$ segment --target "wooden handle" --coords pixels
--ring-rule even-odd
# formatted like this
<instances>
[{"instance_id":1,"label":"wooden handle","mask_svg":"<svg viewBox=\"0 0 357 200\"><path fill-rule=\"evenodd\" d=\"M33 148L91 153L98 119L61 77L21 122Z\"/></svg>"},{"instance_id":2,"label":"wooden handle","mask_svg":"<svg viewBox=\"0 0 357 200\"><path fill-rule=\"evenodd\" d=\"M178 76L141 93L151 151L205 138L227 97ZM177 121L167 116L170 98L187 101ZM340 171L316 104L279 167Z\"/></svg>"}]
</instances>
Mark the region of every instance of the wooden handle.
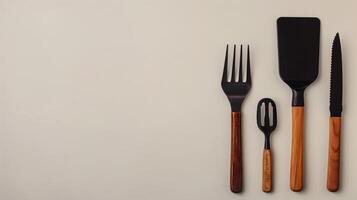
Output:
<instances>
[{"instance_id":1,"label":"wooden handle","mask_svg":"<svg viewBox=\"0 0 357 200\"><path fill-rule=\"evenodd\" d=\"M231 157L230 178L230 187L232 192L237 193L242 191L242 158L241 137L241 113L239 112L232 112L231 119Z\"/></svg>"},{"instance_id":2,"label":"wooden handle","mask_svg":"<svg viewBox=\"0 0 357 200\"><path fill-rule=\"evenodd\" d=\"M328 163L327 184L327 188L329 191L334 192L338 190L339 188L339 182L340 160L340 145L341 123L341 117L330 117L329 122L329 144Z\"/></svg>"},{"instance_id":3,"label":"wooden handle","mask_svg":"<svg viewBox=\"0 0 357 200\"><path fill-rule=\"evenodd\" d=\"M292 108L292 136L291 157L290 180L290 187L292 191L296 191L297 192L302 190L303 188L303 140L304 118L304 107L302 106L295 106L293 107Z\"/></svg>"},{"instance_id":4,"label":"wooden handle","mask_svg":"<svg viewBox=\"0 0 357 200\"><path fill-rule=\"evenodd\" d=\"M272 165L271 150L269 149L264 149L263 156L263 169L262 186L262 190L265 192L271 192L272 190Z\"/></svg>"}]
</instances>

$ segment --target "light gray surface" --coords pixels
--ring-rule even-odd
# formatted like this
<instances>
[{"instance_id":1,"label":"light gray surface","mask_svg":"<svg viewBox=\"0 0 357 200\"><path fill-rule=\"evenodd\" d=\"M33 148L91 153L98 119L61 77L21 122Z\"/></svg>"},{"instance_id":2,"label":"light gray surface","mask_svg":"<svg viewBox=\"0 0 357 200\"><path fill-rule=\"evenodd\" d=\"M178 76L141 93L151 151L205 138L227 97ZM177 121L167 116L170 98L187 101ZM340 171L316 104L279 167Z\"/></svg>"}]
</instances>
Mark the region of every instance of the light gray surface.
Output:
<instances>
[{"instance_id":1,"label":"light gray surface","mask_svg":"<svg viewBox=\"0 0 357 200\"><path fill-rule=\"evenodd\" d=\"M0 200L102 200L219 199L340 199L349 200L357 198L356 181L357 174L356 145L357 136L356 113L356 66L357 29L355 22L357 15L355 1L297 1L219 0L201 1L183 0L177 1L157 0L145 1L121 0L117 1L103 0L34 0L30 1L0 0ZM306 179L304 192L294 193L289 190L289 175L291 128L291 90L278 78L277 67L276 19L280 16L318 16L321 20L321 61L319 78L306 92L305 175ZM229 192L230 110L228 102L220 87L220 80L226 43L251 44L252 60L253 87L243 107L244 193L237 195ZM328 104L331 43L337 30L342 38L345 86L342 150L342 187L340 193L332 194L325 189L326 179L328 122ZM263 136L256 126L255 115L257 101L263 97L271 97L276 101L278 108L278 126L272 137L272 148L274 159L274 192L270 194L261 193L261 171L263 144Z\"/></svg>"}]
</instances>

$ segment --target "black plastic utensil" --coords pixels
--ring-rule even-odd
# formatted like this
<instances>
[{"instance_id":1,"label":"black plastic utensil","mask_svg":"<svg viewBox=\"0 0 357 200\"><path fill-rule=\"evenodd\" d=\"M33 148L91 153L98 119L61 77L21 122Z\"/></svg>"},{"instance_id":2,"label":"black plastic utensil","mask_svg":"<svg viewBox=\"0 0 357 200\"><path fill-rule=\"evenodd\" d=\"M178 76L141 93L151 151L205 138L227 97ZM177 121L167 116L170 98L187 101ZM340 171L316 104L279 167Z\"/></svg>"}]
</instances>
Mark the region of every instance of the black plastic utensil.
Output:
<instances>
[{"instance_id":1,"label":"black plastic utensil","mask_svg":"<svg viewBox=\"0 0 357 200\"><path fill-rule=\"evenodd\" d=\"M247 56L246 79L243 83L243 69L242 63L243 55L242 44L240 47L240 57L239 64L238 81L236 81L236 72L235 61L236 45L234 45L233 56L232 68L231 73L230 80L228 80L228 44L226 48L225 60L221 84L223 90L226 95L227 96L231 106L231 147L230 182L230 188L232 192L237 193L242 192L242 157L241 134L241 122L242 118L241 113L241 106L246 96L250 90L252 85L250 67L250 62L249 45L247 51Z\"/></svg>"},{"instance_id":2,"label":"black plastic utensil","mask_svg":"<svg viewBox=\"0 0 357 200\"><path fill-rule=\"evenodd\" d=\"M272 181L273 183L272 174L272 155L270 147L270 135L275 129L277 125L277 116L276 105L272 99L268 98L264 98L259 101L259 102L257 106L257 124L260 130L264 133L265 137L265 141L263 155L263 165L262 186L262 190L265 192L270 192L272 189Z\"/></svg>"},{"instance_id":3,"label":"black plastic utensil","mask_svg":"<svg viewBox=\"0 0 357 200\"><path fill-rule=\"evenodd\" d=\"M292 102L292 134L291 157L290 180L290 188L294 191L301 191L303 188L303 140L304 118L304 91L318 76L319 51L320 35L320 20L317 18L303 17L305 18L293 17L282 17L277 20L278 43L279 61L279 73L281 78L292 90L293 95Z\"/></svg>"}]
</instances>

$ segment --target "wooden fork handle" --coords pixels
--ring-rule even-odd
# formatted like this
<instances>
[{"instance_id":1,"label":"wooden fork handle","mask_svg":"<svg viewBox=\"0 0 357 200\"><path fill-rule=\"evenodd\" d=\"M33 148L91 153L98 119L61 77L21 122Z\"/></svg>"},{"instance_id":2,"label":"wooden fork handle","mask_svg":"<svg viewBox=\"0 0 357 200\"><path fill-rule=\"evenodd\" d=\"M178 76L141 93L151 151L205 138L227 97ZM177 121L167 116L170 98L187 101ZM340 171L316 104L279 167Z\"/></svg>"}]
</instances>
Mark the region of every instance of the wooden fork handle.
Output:
<instances>
[{"instance_id":1,"label":"wooden fork handle","mask_svg":"<svg viewBox=\"0 0 357 200\"><path fill-rule=\"evenodd\" d=\"M262 185L262 190L265 192L271 192L272 190L272 159L271 150L269 149L264 149L263 156L263 168Z\"/></svg>"},{"instance_id":2,"label":"wooden fork handle","mask_svg":"<svg viewBox=\"0 0 357 200\"><path fill-rule=\"evenodd\" d=\"M241 192L242 190L242 158L241 137L241 113L239 112L232 112L231 117L231 153L230 174L230 188L232 192L237 193Z\"/></svg>"},{"instance_id":3,"label":"wooden fork handle","mask_svg":"<svg viewBox=\"0 0 357 200\"><path fill-rule=\"evenodd\" d=\"M303 188L303 141L304 119L304 107L302 106L293 106L292 109L292 136L291 157L290 180L290 189L293 191L297 192L302 190Z\"/></svg>"},{"instance_id":4,"label":"wooden fork handle","mask_svg":"<svg viewBox=\"0 0 357 200\"><path fill-rule=\"evenodd\" d=\"M329 122L329 144L328 163L327 184L327 189L332 192L336 192L339 188L339 184L340 164L340 146L341 124L341 117L330 117Z\"/></svg>"}]
</instances>

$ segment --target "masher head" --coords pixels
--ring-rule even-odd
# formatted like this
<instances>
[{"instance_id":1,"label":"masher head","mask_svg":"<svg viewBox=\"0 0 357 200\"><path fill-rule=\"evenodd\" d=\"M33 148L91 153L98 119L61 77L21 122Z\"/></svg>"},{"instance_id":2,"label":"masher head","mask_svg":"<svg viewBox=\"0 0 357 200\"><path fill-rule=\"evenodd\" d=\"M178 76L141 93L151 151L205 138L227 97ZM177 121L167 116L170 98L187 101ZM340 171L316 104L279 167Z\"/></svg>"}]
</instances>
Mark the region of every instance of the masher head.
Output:
<instances>
[{"instance_id":1,"label":"masher head","mask_svg":"<svg viewBox=\"0 0 357 200\"><path fill-rule=\"evenodd\" d=\"M269 134L276 128L277 124L277 116L276 105L274 101L272 99L268 98L263 98L258 102L257 109L257 124L260 130L265 134Z\"/></svg>"}]
</instances>

